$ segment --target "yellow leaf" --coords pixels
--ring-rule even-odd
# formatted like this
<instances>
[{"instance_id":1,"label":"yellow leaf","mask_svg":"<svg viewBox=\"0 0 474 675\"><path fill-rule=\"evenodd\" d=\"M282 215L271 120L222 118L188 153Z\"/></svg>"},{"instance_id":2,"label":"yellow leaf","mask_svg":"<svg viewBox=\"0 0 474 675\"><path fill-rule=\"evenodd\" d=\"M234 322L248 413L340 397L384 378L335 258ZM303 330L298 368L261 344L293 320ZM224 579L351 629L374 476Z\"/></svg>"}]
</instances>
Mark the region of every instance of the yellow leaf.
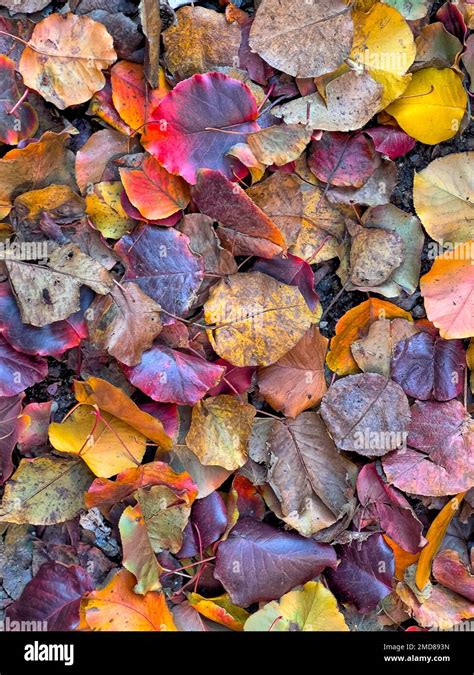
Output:
<instances>
[{"instance_id":1,"label":"yellow leaf","mask_svg":"<svg viewBox=\"0 0 474 675\"><path fill-rule=\"evenodd\" d=\"M242 466L247 461L247 445L252 429L252 422L257 410L252 405L245 403L234 397L226 395L222 395L199 401L193 409L190 429L186 437L186 444L195 454L203 465L220 466L229 470L235 470Z\"/></svg>"},{"instance_id":2,"label":"yellow leaf","mask_svg":"<svg viewBox=\"0 0 474 675\"><path fill-rule=\"evenodd\" d=\"M286 632L297 630L305 632L335 631L344 632L350 631L337 605L337 601L333 594L320 582L309 581L300 589L289 592L282 597L279 602L272 601L251 616L247 621L244 628L245 631Z\"/></svg>"},{"instance_id":3,"label":"yellow leaf","mask_svg":"<svg viewBox=\"0 0 474 675\"><path fill-rule=\"evenodd\" d=\"M354 25L354 41L350 57L357 64L365 69L375 81L382 85L383 91L380 109L384 109L404 92L411 80L411 75L406 74L416 57L416 48L412 32L406 21L398 11L392 7L378 2L366 13L360 10L353 13Z\"/></svg>"},{"instance_id":4,"label":"yellow leaf","mask_svg":"<svg viewBox=\"0 0 474 675\"><path fill-rule=\"evenodd\" d=\"M312 323L316 323L321 315L321 308L319 304L314 312L309 309L298 287L284 284L260 272L248 272L228 277L213 288L204 307L206 323L211 326L207 332L212 346L219 355L237 366L268 365L276 361L297 343Z\"/></svg>"},{"instance_id":5,"label":"yellow leaf","mask_svg":"<svg viewBox=\"0 0 474 675\"><path fill-rule=\"evenodd\" d=\"M243 631L245 622L249 618L250 614L245 610L233 604L230 599L227 593L217 597L211 598L206 598L196 593L188 593L188 602L203 616L215 622L225 626L235 631Z\"/></svg>"},{"instance_id":6,"label":"yellow leaf","mask_svg":"<svg viewBox=\"0 0 474 675\"><path fill-rule=\"evenodd\" d=\"M422 550L418 562L415 578L416 586L422 591L430 580L431 569L432 561L440 546L452 519L458 510L466 492L462 492L449 501L438 514L431 524L426 535L428 543Z\"/></svg>"},{"instance_id":7,"label":"yellow leaf","mask_svg":"<svg viewBox=\"0 0 474 675\"><path fill-rule=\"evenodd\" d=\"M420 173L415 173L413 198L416 211L429 235L443 246L465 242L473 237L474 227L474 152L463 152L448 155L434 160L424 169Z\"/></svg>"},{"instance_id":8,"label":"yellow leaf","mask_svg":"<svg viewBox=\"0 0 474 675\"><path fill-rule=\"evenodd\" d=\"M466 111L467 101L467 95L460 78L452 69L446 69L426 68L413 73L412 80L401 98L395 101L385 110L396 119L400 127L411 136L422 143L434 145L455 136L459 130L461 121Z\"/></svg>"},{"instance_id":9,"label":"yellow leaf","mask_svg":"<svg viewBox=\"0 0 474 675\"><path fill-rule=\"evenodd\" d=\"M107 238L118 239L134 228L135 222L130 218L124 210L121 203L120 196L123 190L122 182L118 181L111 182L102 182L94 185L93 193L86 196L86 211L95 227Z\"/></svg>"},{"instance_id":10,"label":"yellow leaf","mask_svg":"<svg viewBox=\"0 0 474 675\"><path fill-rule=\"evenodd\" d=\"M49 440L56 450L81 457L97 477L110 477L126 469L139 465L143 457L146 447L146 438L130 426L106 412L101 412L99 419L95 407L85 405L78 408L60 424L52 423L49 428Z\"/></svg>"}]
</instances>

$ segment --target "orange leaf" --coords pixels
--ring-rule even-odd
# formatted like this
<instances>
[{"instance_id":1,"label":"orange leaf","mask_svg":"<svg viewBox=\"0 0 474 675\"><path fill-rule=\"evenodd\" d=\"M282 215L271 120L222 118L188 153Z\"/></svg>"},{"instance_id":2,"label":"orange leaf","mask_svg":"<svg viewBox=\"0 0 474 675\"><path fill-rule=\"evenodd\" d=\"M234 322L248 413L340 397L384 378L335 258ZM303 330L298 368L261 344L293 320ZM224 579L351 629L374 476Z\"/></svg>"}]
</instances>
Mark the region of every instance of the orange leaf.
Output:
<instances>
[{"instance_id":1,"label":"orange leaf","mask_svg":"<svg viewBox=\"0 0 474 675\"><path fill-rule=\"evenodd\" d=\"M170 611L167 606L164 592L150 592L143 596L134 593L135 579L133 575L122 568L112 579L107 586L100 590L95 590L84 597L81 602L81 615L83 619L82 625L86 624L90 629L98 631L177 631Z\"/></svg>"},{"instance_id":2,"label":"orange leaf","mask_svg":"<svg viewBox=\"0 0 474 675\"><path fill-rule=\"evenodd\" d=\"M335 334L330 343L330 351L327 356L326 362L330 369L340 375L346 375L356 373L360 370L351 353L351 344L366 335L369 327L374 321L381 319L391 319L399 317L412 321L411 315L407 312L393 304L377 298L371 298L346 312L336 325Z\"/></svg>"},{"instance_id":3,"label":"orange leaf","mask_svg":"<svg viewBox=\"0 0 474 675\"><path fill-rule=\"evenodd\" d=\"M463 491L449 501L438 514L431 524L426 535L428 544L422 549L418 563L415 578L416 585L420 590L424 589L430 578L432 561L440 546L450 523L457 511L466 493Z\"/></svg>"},{"instance_id":4,"label":"orange leaf","mask_svg":"<svg viewBox=\"0 0 474 675\"><path fill-rule=\"evenodd\" d=\"M444 252L436 258L430 271L420 279L420 287L428 317L439 330L441 337L448 339L465 338L474 336L474 239L457 246L454 250Z\"/></svg>"},{"instance_id":5,"label":"orange leaf","mask_svg":"<svg viewBox=\"0 0 474 675\"><path fill-rule=\"evenodd\" d=\"M230 599L227 593L218 597L210 598L206 598L196 593L189 593L188 598L191 605L203 616L229 628L235 631L243 631L244 624L250 615L247 611L233 604Z\"/></svg>"},{"instance_id":6,"label":"orange leaf","mask_svg":"<svg viewBox=\"0 0 474 675\"><path fill-rule=\"evenodd\" d=\"M64 14L54 13L37 23L27 46L24 50L19 65L19 70L27 87L39 92L44 99L62 109L88 101L94 93L103 88L106 81L102 71L115 62L117 56L113 46L113 39L103 24L93 20L87 16L81 16L70 13Z\"/></svg>"},{"instance_id":7,"label":"orange leaf","mask_svg":"<svg viewBox=\"0 0 474 675\"><path fill-rule=\"evenodd\" d=\"M178 176L170 174L152 156L147 156L139 169L131 169L123 168L119 170L123 185L130 201L139 211L142 216L149 220L157 220L166 218L187 206L190 199L189 189L185 181Z\"/></svg>"},{"instance_id":8,"label":"orange leaf","mask_svg":"<svg viewBox=\"0 0 474 675\"><path fill-rule=\"evenodd\" d=\"M159 83L158 88L151 90L146 83L143 66L140 64L127 61L120 61L111 70L111 82L113 103L122 120L134 130L144 131L144 126L152 109L155 108L170 88L165 79L164 71L160 68Z\"/></svg>"},{"instance_id":9,"label":"orange leaf","mask_svg":"<svg viewBox=\"0 0 474 675\"><path fill-rule=\"evenodd\" d=\"M103 411L108 412L162 447L167 449L171 448L171 440L164 431L162 423L147 413L140 410L132 400L120 389L97 377L91 377L85 382L75 381L73 386L77 402L99 407Z\"/></svg>"},{"instance_id":10,"label":"orange leaf","mask_svg":"<svg viewBox=\"0 0 474 675\"><path fill-rule=\"evenodd\" d=\"M391 547L394 555L395 567L395 577L402 581L404 578L405 570L411 565L418 561L421 552L413 553L408 552L403 549L393 540L389 536L384 534L383 536L388 545Z\"/></svg>"}]
</instances>

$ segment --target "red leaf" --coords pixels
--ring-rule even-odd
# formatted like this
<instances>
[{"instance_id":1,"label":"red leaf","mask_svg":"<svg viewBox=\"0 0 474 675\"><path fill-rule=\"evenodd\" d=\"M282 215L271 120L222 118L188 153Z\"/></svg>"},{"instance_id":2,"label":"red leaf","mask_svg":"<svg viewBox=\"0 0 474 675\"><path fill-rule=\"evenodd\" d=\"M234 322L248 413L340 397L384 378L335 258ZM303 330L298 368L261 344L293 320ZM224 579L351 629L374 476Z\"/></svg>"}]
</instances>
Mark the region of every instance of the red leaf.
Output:
<instances>
[{"instance_id":1,"label":"red leaf","mask_svg":"<svg viewBox=\"0 0 474 675\"><path fill-rule=\"evenodd\" d=\"M369 135L372 139L375 145L375 149L380 153L392 160L396 159L406 154L412 150L416 144L415 140L399 128L390 126L379 126L364 130L364 133Z\"/></svg>"},{"instance_id":2,"label":"red leaf","mask_svg":"<svg viewBox=\"0 0 474 675\"><path fill-rule=\"evenodd\" d=\"M150 120L157 123L149 123L142 139L143 146L171 173L180 175L193 185L196 181L198 168L209 168L218 170L231 179L237 175L242 178L246 172L239 169L235 170L235 165L225 153L234 145L245 140L245 134L260 129L256 121L258 113L256 102L248 86L221 73L214 72L205 74L197 74L179 83L160 103L150 115Z\"/></svg>"},{"instance_id":3,"label":"red leaf","mask_svg":"<svg viewBox=\"0 0 474 675\"><path fill-rule=\"evenodd\" d=\"M176 403L183 405L193 405L203 398L207 391L218 383L224 372L224 368L204 360L161 345L157 345L144 353L140 364L133 367L123 366L123 370L131 383L156 401Z\"/></svg>"},{"instance_id":4,"label":"red leaf","mask_svg":"<svg viewBox=\"0 0 474 675\"><path fill-rule=\"evenodd\" d=\"M309 308L314 311L319 301L319 297L314 288L314 274L312 268L307 262L300 258L289 253L284 259L282 256L276 256L270 260L257 260L251 270L262 272L286 284L297 286L301 292L307 303Z\"/></svg>"},{"instance_id":5,"label":"red leaf","mask_svg":"<svg viewBox=\"0 0 474 675\"><path fill-rule=\"evenodd\" d=\"M417 553L422 543L422 524L415 515L409 503L401 493L383 481L376 469L375 462L364 466L357 477L357 494L362 507L359 518L360 528L364 528L374 522L379 523L382 530L394 540L403 550Z\"/></svg>"},{"instance_id":6,"label":"red leaf","mask_svg":"<svg viewBox=\"0 0 474 675\"><path fill-rule=\"evenodd\" d=\"M219 222L218 234L224 246L236 255L256 255L266 258L270 258L281 252L286 245L284 235L270 218L250 199L242 188L228 180L220 171L205 169L198 172L197 184L192 191L193 200L201 212Z\"/></svg>"},{"instance_id":7,"label":"red leaf","mask_svg":"<svg viewBox=\"0 0 474 675\"><path fill-rule=\"evenodd\" d=\"M373 142L362 133L355 134L338 132L325 132L320 140L311 144L308 160L308 165L314 175L321 181L342 187L362 187L373 173L380 166L381 160L375 149Z\"/></svg>"}]
</instances>

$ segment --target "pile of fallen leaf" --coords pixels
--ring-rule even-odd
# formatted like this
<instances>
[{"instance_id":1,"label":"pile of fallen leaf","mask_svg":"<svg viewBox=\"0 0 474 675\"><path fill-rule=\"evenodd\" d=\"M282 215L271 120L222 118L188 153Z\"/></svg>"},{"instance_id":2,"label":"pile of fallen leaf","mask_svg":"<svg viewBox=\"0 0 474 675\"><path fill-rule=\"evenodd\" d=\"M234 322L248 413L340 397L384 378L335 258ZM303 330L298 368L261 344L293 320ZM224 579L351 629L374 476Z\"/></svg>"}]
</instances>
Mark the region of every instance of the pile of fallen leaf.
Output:
<instances>
[{"instance_id":1,"label":"pile of fallen leaf","mask_svg":"<svg viewBox=\"0 0 474 675\"><path fill-rule=\"evenodd\" d=\"M474 152L439 152L414 176L412 213L390 202L398 180L396 160L454 138L461 145L469 120L469 97L474 88L474 3L391 0L271 0L195 3L149 0L0 0L0 474L0 620L45 622L48 630L310 631L450 628L474 616L473 542L474 538L474 423L471 418L474 358Z\"/></svg>"}]
</instances>

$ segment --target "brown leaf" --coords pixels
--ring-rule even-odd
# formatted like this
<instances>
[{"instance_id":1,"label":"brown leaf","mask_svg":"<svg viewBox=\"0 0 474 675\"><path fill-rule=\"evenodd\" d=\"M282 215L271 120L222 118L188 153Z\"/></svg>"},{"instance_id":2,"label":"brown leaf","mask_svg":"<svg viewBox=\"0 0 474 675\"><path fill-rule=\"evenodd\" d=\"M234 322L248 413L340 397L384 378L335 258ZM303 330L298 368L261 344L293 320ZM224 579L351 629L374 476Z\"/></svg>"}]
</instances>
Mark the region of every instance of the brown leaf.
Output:
<instances>
[{"instance_id":1,"label":"brown leaf","mask_svg":"<svg viewBox=\"0 0 474 675\"><path fill-rule=\"evenodd\" d=\"M241 37L240 30L237 24L228 22L223 14L203 7L187 6L177 10L177 24L172 26L163 32L163 39L165 50L164 60L167 68L176 80L183 80L197 73L204 73L214 70L220 66L238 66L238 54Z\"/></svg>"},{"instance_id":2,"label":"brown leaf","mask_svg":"<svg viewBox=\"0 0 474 675\"><path fill-rule=\"evenodd\" d=\"M354 487L357 470L356 466L339 454L319 415L313 411L300 414L296 419L283 422L276 421L271 428L268 443L270 453L268 481L280 501L283 517L304 536L310 536L319 531L332 525L345 514L351 513L354 507Z\"/></svg>"},{"instance_id":3,"label":"brown leaf","mask_svg":"<svg viewBox=\"0 0 474 675\"><path fill-rule=\"evenodd\" d=\"M260 393L263 397L274 409L282 412L289 417L295 417L305 410L319 403L327 389L324 372L324 368L328 342L326 338L321 335L317 327L312 326L295 346L275 363L258 371L258 384Z\"/></svg>"},{"instance_id":4,"label":"brown leaf","mask_svg":"<svg viewBox=\"0 0 474 675\"><path fill-rule=\"evenodd\" d=\"M160 47L161 29L160 0L140 0L140 16L143 32L147 38L145 56L145 74L148 82L153 90L159 86L160 62Z\"/></svg>"},{"instance_id":5,"label":"brown leaf","mask_svg":"<svg viewBox=\"0 0 474 675\"><path fill-rule=\"evenodd\" d=\"M259 4L255 19L251 27L249 43L252 51L256 52L270 65L290 75L301 78L318 76L335 70L349 54L351 48L353 35L353 25L350 9L342 0L320 0L316 3L300 2L296 4L291 0L263 0Z\"/></svg>"},{"instance_id":6,"label":"brown leaf","mask_svg":"<svg viewBox=\"0 0 474 675\"><path fill-rule=\"evenodd\" d=\"M263 164L269 166L273 164L280 166L295 160L303 153L307 145L311 139L312 131L299 124L295 125L290 125L283 124L276 126L271 126L252 133L247 135L247 142L256 159Z\"/></svg>"},{"instance_id":7,"label":"brown leaf","mask_svg":"<svg viewBox=\"0 0 474 675\"><path fill-rule=\"evenodd\" d=\"M404 246L402 238L396 232L379 228L365 228L355 223L347 224L352 237L350 253L350 281L356 287L363 289L367 287L377 286L385 282L402 263L404 258Z\"/></svg>"},{"instance_id":8,"label":"brown leaf","mask_svg":"<svg viewBox=\"0 0 474 675\"><path fill-rule=\"evenodd\" d=\"M357 364L362 371L367 372L377 373L386 377L390 377L390 366L395 346L402 340L415 334L419 331L413 323L401 318L396 318L392 320L381 319L371 324L366 336L357 340L352 343L351 348L352 355Z\"/></svg>"},{"instance_id":9,"label":"brown leaf","mask_svg":"<svg viewBox=\"0 0 474 675\"><path fill-rule=\"evenodd\" d=\"M397 448L405 445L410 415L408 399L399 385L377 374L365 373L345 377L335 382L323 398L321 405L321 414L338 449L355 452L365 456L381 456Z\"/></svg>"},{"instance_id":10,"label":"brown leaf","mask_svg":"<svg viewBox=\"0 0 474 675\"><path fill-rule=\"evenodd\" d=\"M151 348L154 340L161 331L162 326L160 316L161 306L143 292L137 284L125 281L119 286L114 286L110 294L104 297L97 297L89 308L87 314L90 340L97 346L108 351L109 354L125 365L132 366L140 363L143 351Z\"/></svg>"}]
</instances>

